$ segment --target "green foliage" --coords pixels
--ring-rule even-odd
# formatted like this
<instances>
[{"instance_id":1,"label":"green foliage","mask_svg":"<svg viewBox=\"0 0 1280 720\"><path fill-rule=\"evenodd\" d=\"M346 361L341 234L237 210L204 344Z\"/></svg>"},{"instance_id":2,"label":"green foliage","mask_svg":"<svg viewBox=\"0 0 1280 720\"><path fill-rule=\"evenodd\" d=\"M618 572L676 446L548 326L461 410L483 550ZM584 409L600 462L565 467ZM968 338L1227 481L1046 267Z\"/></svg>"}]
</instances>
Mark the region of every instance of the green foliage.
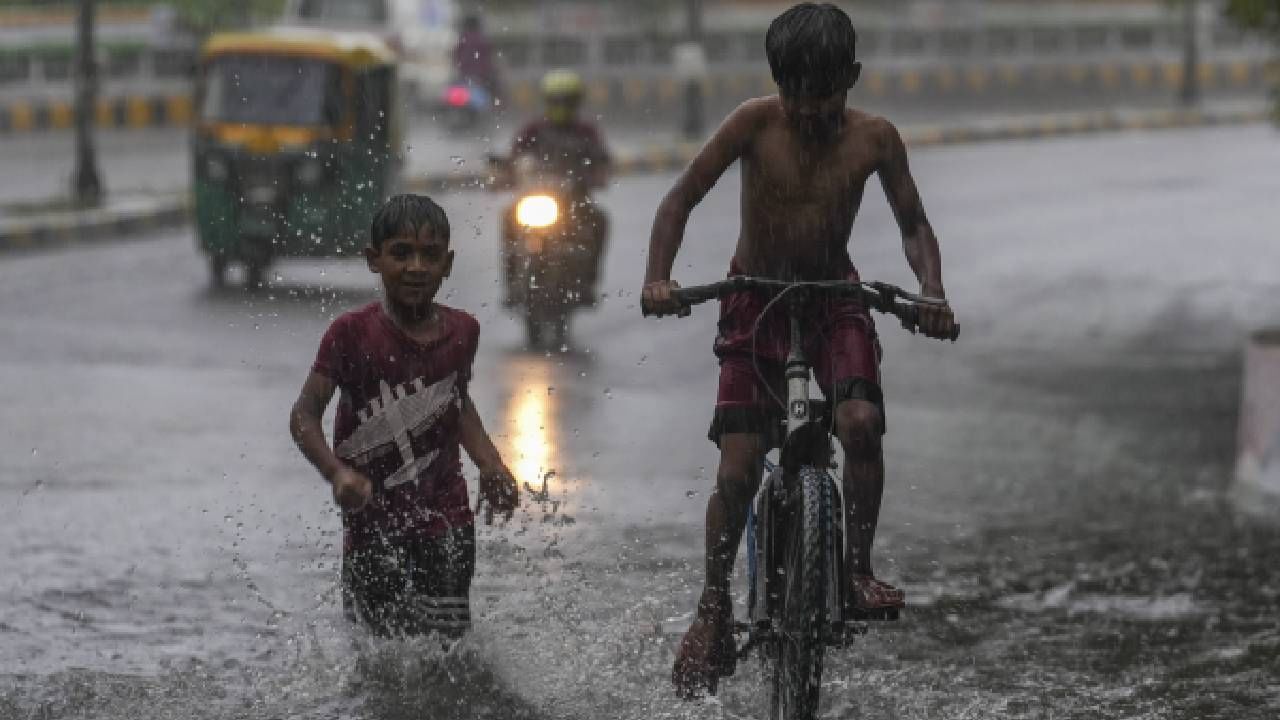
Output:
<instances>
[{"instance_id":1,"label":"green foliage","mask_svg":"<svg viewBox=\"0 0 1280 720\"><path fill-rule=\"evenodd\" d=\"M1271 36L1276 42L1280 44L1280 0L1228 0L1225 10L1228 16L1245 28L1262 32ZM1280 126L1280 82L1276 82L1271 89L1273 100L1273 120ZM1275 72L1280 72L1280 60L1274 61Z\"/></svg>"},{"instance_id":2,"label":"green foliage","mask_svg":"<svg viewBox=\"0 0 1280 720\"><path fill-rule=\"evenodd\" d=\"M1246 28L1262 30L1280 38L1280 0L1228 0L1226 9L1227 15Z\"/></svg>"},{"instance_id":3,"label":"green foliage","mask_svg":"<svg viewBox=\"0 0 1280 720\"><path fill-rule=\"evenodd\" d=\"M283 7L284 0L96 0L97 7L126 7L143 9L156 5L167 5L173 7L183 25L200 35L223 29L246 27L255 22L271 20L278 17ZM0 0L0 13L7 8L37 9L73 9L79 6L79 0Z\"/></svg>"},{"instance_id":4,"label":"green foliage","mask_svg":"<svg viewBox=\"0 0 1280 720\"><path fill-rule=\"evenodd\" d=\"M271 19L278 16L283 6L283 0L166 0L165 3L175 8L183 24L198 34L203 35L221 29L246 27L257 21Z\"/></svg>"}]
</instances>

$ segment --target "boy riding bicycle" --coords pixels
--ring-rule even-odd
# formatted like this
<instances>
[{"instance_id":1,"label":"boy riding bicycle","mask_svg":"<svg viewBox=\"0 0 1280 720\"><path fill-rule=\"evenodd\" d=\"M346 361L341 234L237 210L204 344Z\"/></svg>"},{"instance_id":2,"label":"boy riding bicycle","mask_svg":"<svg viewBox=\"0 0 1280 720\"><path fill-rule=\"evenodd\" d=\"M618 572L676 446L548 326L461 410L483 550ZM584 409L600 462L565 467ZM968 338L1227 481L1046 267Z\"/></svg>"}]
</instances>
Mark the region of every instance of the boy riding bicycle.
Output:
<instances>
[{"instance_id":1,"label":"boy riding bicycle","mask_svg":"<svg viewBox=\"0 0 1280 720\"><path fill-rule=\"evenodd\" d=\"M671 269L690 213L733 162L740 159L743 185L740 236L728 273L789 280L858 280L846 247L867 179L877 173L901 230L905 253L925 296L944 299L939 248L908 167L904 145L895 127L884 119L846 107L847 95L862 70L854 55L856 36L849 17L834 5L803 3L784 12L770 24L765 47L779 94L746 101L728 116L660 203L653 226L642 303L647 312L666 315L681 310L672 297ZM769 298L749 291L723 298L715 351L721 366L716 408L709 435L721 452L715 487L707 506L705 584L694 621L680 644L672 678L681 695L715 690L720 677L732 674L735 660L729 578L750 503L761 483L763 454L777 442L779 388L789 340L786 307L764 310ZM885 429L878 342L868 309L853 298L815 301L808 307L807 348L820 386L835 405L836 433L844 451L843 488L847 506L849 595L860 610L879 610L904 606L903 592L874 577L870 556L885 478L880 438ZM918 327L930 337L949 338L955 324L949 308L928 305L922 308Z\"/></svg>"}]
</instances>

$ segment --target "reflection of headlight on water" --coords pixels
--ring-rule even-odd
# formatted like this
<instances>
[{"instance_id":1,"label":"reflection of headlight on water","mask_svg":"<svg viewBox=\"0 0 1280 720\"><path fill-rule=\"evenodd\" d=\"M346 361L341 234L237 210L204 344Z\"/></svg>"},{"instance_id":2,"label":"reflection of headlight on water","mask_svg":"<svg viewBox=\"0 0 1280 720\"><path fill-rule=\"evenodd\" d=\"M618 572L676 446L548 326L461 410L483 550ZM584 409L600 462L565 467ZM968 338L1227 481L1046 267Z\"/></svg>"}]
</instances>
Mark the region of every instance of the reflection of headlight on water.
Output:
<instances>
[{"instance_id":1,"label":"reflection of headlight on water","mask_svg":"<svg viewBox=\"0 0 1280 720\"><path fill-rule=\"evenodd\" d=\"M532 362L528 364L520 363L511 369L519 377L506 409L506 419L511 431L512 469L518 481L540 488L544 476L553 470L553 464L557 459L553 428L555 404L551 367L540 362Z\"/></svg>"},{"instance_id":2,"label":"reflection of headlight on water","mask_svg":"<svg viewBox=\"0 0 1280 720\"><path fill-rule=\"evenodd\" d=\"M519 224L526 227L541 228L547 227L555 223L558 217L558 205L555 199L547 195L532 195L520 198L516 210L516 217Z\"/></svg>"}]
</instances>

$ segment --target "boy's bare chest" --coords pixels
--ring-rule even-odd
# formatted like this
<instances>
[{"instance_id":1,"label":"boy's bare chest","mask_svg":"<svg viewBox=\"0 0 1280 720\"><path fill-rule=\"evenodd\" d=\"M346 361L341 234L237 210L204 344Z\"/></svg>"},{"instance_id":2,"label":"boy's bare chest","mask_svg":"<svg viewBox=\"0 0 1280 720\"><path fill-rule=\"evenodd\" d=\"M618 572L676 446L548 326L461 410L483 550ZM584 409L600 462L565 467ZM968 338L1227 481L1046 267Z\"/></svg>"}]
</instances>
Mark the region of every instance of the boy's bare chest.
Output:
<instances>
[{"instance_id":1,"label":"boy's bare chest","mask_svg":"<svg viewBox=\"0 0 1280 720\"><path fill-rule=\"evenodd\" d=\"M793 143L780 141L760 143L752 155L745 178L750 193L762 200L779 203L806 205L824 205L835 202L848 202L852 194L860 192L874 168L868 153L862 152L858 147L840 144L827 148L802 148Z\"/></svg>"}]
</instances>

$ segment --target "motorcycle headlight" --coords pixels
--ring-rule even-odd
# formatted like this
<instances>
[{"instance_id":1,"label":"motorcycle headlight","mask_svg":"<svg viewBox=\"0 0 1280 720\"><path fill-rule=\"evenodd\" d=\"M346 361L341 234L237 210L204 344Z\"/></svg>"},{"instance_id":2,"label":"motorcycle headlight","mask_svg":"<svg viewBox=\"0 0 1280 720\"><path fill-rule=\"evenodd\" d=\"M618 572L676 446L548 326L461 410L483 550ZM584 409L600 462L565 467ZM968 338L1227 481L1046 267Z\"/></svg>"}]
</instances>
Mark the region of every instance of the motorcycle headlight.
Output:
<instances>
[{"instance_id":1,"label":"motorcycle headlight","mask_svg":"<svg viewBox=\"0 0 1280 720\"><path fill-rule=\"evenodd\" d=\"M545 228L557 222L559 212L558 205L555 199L547 195L531 195L519 199L516 210L516 217L519 224L527 227L538 228Z\"/></svg>"},{"instance_id":2,"label":"motorcycle headlight","mask_svg":"<svg viewBox=\"0 0 1280 720\"><path fill-rule=\"evenodd\" d=\"M226 159L215 155L205 157L204 166L205 177L214 182L224 182L230 178L230 168Z\"/></svg>"},{"instance_id":3,"label":"motorcycle headlight","mask_svg":"<svg viewBox=\"0 0 1280 720\"><path fill-rule=\"evenodd\" d=\"M315 186L320 184L324 177L324 167L322 162L317 158L308 157L304 159L296 165L294 173L296 181L303 186Z\"/></svg>"}]
</instances>

